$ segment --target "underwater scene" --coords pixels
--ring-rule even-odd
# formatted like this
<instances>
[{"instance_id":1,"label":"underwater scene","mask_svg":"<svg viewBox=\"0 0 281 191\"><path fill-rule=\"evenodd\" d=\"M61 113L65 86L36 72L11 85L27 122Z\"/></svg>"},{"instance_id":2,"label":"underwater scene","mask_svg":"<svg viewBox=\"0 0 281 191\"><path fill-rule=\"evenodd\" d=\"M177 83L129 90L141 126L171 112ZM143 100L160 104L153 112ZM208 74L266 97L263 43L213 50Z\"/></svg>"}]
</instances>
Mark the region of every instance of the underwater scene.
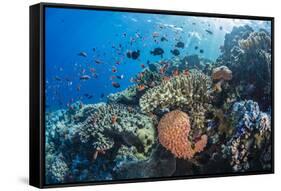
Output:
<instances>
[{"instance_id":1,"label":"underwater scene","mask_svg":"<svg viewBox=\"0 0 281 191\"><path fill-rule=\"evenodd\" d=\"M173 15L81 9L46 7L45 14L45 184L75 183L169 177L190 177L198 175L215 175L272 172L272 98L271 21Z\"/></svg>"}]
</instances>

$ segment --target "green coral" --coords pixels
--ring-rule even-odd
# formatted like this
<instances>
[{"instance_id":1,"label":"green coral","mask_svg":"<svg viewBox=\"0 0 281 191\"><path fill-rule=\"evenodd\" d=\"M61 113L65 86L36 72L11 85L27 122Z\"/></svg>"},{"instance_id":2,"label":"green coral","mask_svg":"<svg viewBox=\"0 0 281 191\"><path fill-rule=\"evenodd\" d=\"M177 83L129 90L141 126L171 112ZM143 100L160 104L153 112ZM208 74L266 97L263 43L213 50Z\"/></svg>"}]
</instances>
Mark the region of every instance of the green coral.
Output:
<instances>
[{"instance_id":1,"label":"green coral","mask_svg":"<svg viewBox=\"0 0 281 191\"><path fill-rule=\"evenodd\" d=\"M146 113L153 112L157 109L171 109L178 108L189 113L192 119L193 124L198 128L202 128L204 126L205 118L205 114L209 109L211 107L210 103L211 97L211 81L210 77L197 70L191 70L189 75L183 75L176 76L166 82L162 82L160 85L153 88L147 91L141 98L139 103L142 111Z\"/></svg>"}]
</instances>

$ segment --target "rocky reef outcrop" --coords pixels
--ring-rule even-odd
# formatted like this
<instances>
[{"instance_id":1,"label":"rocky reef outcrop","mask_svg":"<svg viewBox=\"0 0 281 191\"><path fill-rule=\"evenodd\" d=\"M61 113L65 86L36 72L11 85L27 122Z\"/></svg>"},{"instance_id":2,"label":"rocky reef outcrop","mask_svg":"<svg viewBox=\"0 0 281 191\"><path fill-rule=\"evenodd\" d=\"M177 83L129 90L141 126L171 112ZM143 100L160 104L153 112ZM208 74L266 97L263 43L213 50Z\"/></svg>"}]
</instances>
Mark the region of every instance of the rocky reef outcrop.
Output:
<instances>
[{"instance_id":1,"label":"rocky reef outcrop","mask_svg":"<svg viewBox=\"0 0 281 191\"><path fill-rule=\"evenodd\" d=\"M233 29L230 33L226 34L224 44L222 48L222 54L216 61L216 66L226 65L233 73L233 79L229 82L231 87L227 91L229 95L234 94L238 97L245 99L252 99L255 101L259 102L261 107L266 110L271 103L271 42L271 34L264 30L254 31L250 26L246 25L245 26L235 27Z\"/></svg>"}]
</instances>

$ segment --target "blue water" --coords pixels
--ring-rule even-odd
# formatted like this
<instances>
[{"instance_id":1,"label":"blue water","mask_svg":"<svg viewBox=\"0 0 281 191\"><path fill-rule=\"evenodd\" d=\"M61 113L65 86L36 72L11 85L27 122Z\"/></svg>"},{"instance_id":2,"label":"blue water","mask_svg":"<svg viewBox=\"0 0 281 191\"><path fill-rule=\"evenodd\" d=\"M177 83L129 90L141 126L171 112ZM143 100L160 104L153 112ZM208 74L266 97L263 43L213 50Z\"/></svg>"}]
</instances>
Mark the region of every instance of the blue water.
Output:
<instances>
[{"instance_id":1,"label":"blue water","mask_svg":"<svg viewBox=\"0 0 281 191\"><path fill-rule=\"evenodd\" d=\"M185 43L185 49L180 49L179 59L187 55L196 54L200 56L214 61L220 54L220 46L223 45L225 34L231 31L233 27L248 24L257 31L259 27L269 29L270 25L269 22L242 20L196 17L164 15L122 12L102 11L72 9L60 8L46 8L46 65L46 102L47 108L55 109L68 107L72 103L79 100L85 103L94 103L105 101L108 94L121 91L133 84L130 79L143 70L141 64L147 65L147 60L151 63L164 59L170 59L175 56L169 51L175 48L175 44L179 40ZM127 58L126 54L128 50L140 50L140 57L136 60ZM150 51L157 47L161 47L165 52L163 57L150 55ZM87 80L80 80L81 75L89 75L91 78ZM112 76L117 76L125 75L123 79L111 79ZM112 86L112 82L116 82L120 84L120 88L116 88ZM87 53L86 57L77 55L81 52ZM163 35L168 41L159 41ZM152 38L157 32L160 37ZM117 72L112 72L113 67L117 68ZM212 31L211 35L205 30ZM96 60L102 61L97 65ZM199 46L196 51L194 46ZM204 52L200 53L201 48Z\"/></svg>"}]
</instances>

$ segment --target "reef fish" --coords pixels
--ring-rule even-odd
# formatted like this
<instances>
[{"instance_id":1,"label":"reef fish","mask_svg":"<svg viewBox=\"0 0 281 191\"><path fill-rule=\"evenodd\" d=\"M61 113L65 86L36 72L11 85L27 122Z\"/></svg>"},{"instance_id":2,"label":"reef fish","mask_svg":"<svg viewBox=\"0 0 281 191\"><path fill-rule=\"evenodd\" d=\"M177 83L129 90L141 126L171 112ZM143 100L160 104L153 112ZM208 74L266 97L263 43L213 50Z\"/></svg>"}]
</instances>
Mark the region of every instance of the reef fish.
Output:
<instances>
[{"instance_id":1,"label":"reef fish","mask_svg":"<svg viewBox=\"0 0 281 191\"><path fill-rule=\"evenodd\" d=\"M173 55L177 56L180 55L180 51L177 49L172 50L170 51Z\"/></svg>"},{"instance_id":2,"label":"reef fish","mask_svg":"<svg viewBox=\"0 0 281 191\"><path fill-rule=\"evenodd\" d=\"M175 46L175 47L180 48L184 48L185 44L182 42L181 41L177 42L177 44Z\"/></svg>"},{"instance_id":3,"label":"reef fish","mask_svg":"<svg viewBox=\"0 0 281 191\"><path fill-rule=\"evenodd\" d=\"M120 88L121 87L119 83L117 82L112 82L112 86L116 88Z\"/></svg>"},{"instance_id":4,"label":"reef fish","mask_svg":"<svg viewBox=\"0 0 281 191\"><path fill-rule=\"evenodd\" d=\"M164 41L168 41L166 37L161 37L160 41L161 39L162 43Z\"/></svg>"},{"instance_id":5,"label":"reef fish","mask_svg":"<svg viewBox=\"0 0 281 191\"><path fill-rule=\"evenodd\" d=\"M156 48L152 51L149 52L155 56L158 55L160 55L162 59L164 52L165 51L161 48L160 47Z\"/></svg>"},{"instance_id":6,"label":"reef fish","mask_svg":"<svg viewBox=\"0 0 281 191\"><path fill-rule=\"evenodd\" d=\"M87 57L87 53L82 51L83 52L78 53L78 56Z\"/></svg>"},{"instance_id":7,"label":"reef fish","mask_svg":"<svg viewBox=\"0 0 281 191\"><path fill-rule=\"evenodd\" d=\"M127 55L128 58L131 58L135 60L140 56L140 50L136 50L138 51L128 51L126 55Z\"/></svg>"},{"instance_id":8,"label":"reef fish","mask_svg":"<svg viewBox=\"0 0 281 191\"><path fill-rule=\"evenodd\" d=\"M201 50L199 51L201 54L205 52L204 51L203 49L199 49Z\"/></svg>"},{"instance_id":9,"label":"reef fish","mask_svg":"<svg viewBox=\"0 0 281 191\"><path fill-rule=\"evenodd\" d=\"M116 78L119 79L123 79L124 77L124 75L116 75Z\"/></svg>"},{"instance_id":10,"label":"reef fish","mask_svg":"<svg viewBox=\"0 0 281 191\"><path fill-rule=\"evenodd\" d=\"M205 30L208 34L213 35L213 32L209 30L205 29L207 30Z\"/></svg>"},{"instance_id":11,"label":"reef fish","mask_svg":"<svg viewBox=\"0 0 281 191\"><path fill-rule=\"evenodd\" d=\"M153 32L152 37L155 38L160 36L161 35L157 32Z\"/></svg>"},{"instance_id":12,"label":"reef fish","mask_svg":"<svg viewBox=\"0 0 281 191\"><path fill-rule=\"evenodd\" d=\"M81 77L80 75L80 80L88 80L92 78L88 75L82 75Z\"/></svg>"}]
</instances>

